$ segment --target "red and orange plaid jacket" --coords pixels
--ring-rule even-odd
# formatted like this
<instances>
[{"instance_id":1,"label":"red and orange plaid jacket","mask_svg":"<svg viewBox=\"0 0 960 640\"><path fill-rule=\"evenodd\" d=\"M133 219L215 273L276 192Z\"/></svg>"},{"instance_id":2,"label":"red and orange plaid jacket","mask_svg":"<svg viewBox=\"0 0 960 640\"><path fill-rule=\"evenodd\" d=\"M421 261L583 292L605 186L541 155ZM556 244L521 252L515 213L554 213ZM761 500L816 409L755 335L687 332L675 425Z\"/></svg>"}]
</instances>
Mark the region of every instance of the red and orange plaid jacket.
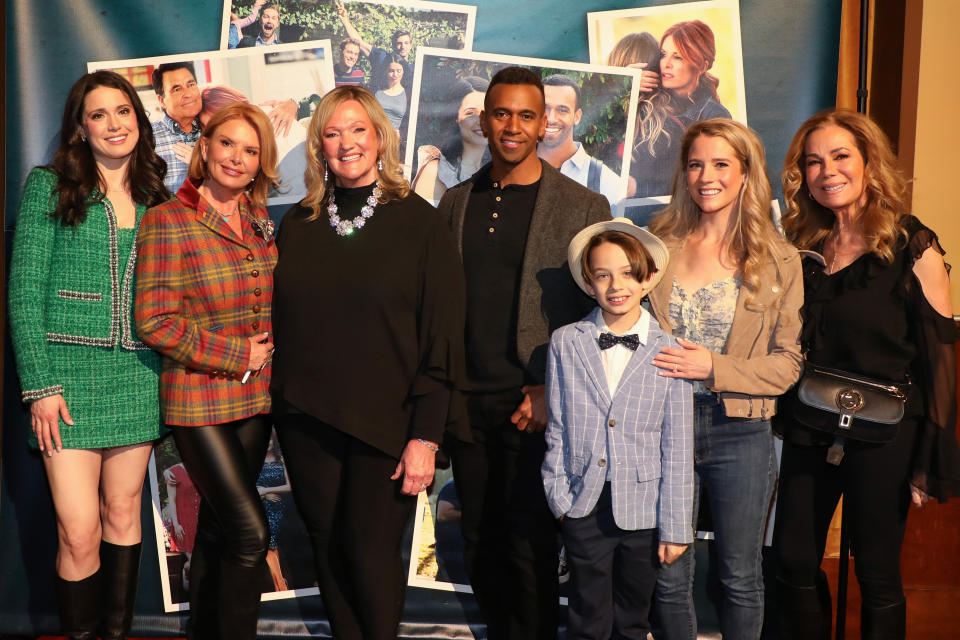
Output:
<instances>
[{"instance_id":1,"label":"red and orange plaid jacket","mask_svg":"<svg viewBox=\"0 0 960 640\"><path fill-rule=\"evenodd\" d=\"M187 179L174 198L146 212L138 234L137 288L135 310L136 327L142 340L164 356L160 385L161 408L167 424L185 426L220 424L270 411L269 383L271 371L269 363L259 375L252 375L246 384L240 384L249 359L249 336L272 331L271 314L273 291L273 270L277 260L272 224L265 209L254 209L245 196L239 203L243 238L238 238L212 206L203 199L192 181Z\"/></svg>"}]
</instances>

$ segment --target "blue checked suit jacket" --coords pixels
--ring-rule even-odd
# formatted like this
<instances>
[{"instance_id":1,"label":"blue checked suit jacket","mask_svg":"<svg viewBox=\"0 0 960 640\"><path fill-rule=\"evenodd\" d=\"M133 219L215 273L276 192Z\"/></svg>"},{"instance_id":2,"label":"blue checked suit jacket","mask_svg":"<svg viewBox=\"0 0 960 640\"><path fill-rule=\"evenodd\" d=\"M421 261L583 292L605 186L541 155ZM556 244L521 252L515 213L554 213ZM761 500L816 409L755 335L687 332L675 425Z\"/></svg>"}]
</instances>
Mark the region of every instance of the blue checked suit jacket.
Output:
<instances>
[{"instance_id":1,"label":"blue checked suit jacket","mask_svg":"<svg viewBox=\"0 0 960 640\"><path fill-rule=\"evenodd\" d=\"M661 542L692 543L693 457L692 386L688 381L660 376L651 361L664 346L677 346L676 340L662 330L651 316L646 345L641 344L630 358L615 394L611 399L598 343L593 313L584 320L558 329L551 338L547 364L547 401L549 417L546 438L548 448L542 467L546 496L554 516L579 517L589 516L598 500L610 469L613 513L618 528L625 530L658 528Z\"/></svg>"}]
</instances>

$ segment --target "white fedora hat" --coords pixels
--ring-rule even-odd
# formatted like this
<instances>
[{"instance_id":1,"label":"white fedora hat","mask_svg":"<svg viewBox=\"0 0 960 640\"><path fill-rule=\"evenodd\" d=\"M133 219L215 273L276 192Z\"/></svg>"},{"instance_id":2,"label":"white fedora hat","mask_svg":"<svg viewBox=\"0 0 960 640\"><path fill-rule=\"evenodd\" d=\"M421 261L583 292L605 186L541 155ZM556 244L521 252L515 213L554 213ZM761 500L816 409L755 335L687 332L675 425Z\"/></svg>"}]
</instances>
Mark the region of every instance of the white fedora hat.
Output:
<instances>
[{"instance_id":1,"label":"white fedora hat","mask_svg":"<svg viewBox=\"0 0 960 640\"><path fill-rule=\"evenodd\" d=\"M618 231L634 237L641 243L651 256L657 269L651 281L650 287L651 291L661 279L669 262L669 253L667 248L661 240L644 228L637 226L627 218L621 217L607 221L596 223L585 228L576 234L568 246L568 266L575 281L580 288L589 294L583 277L581 264L585 247L593 237L604 231Z\"/></svg>"}]
</instances>

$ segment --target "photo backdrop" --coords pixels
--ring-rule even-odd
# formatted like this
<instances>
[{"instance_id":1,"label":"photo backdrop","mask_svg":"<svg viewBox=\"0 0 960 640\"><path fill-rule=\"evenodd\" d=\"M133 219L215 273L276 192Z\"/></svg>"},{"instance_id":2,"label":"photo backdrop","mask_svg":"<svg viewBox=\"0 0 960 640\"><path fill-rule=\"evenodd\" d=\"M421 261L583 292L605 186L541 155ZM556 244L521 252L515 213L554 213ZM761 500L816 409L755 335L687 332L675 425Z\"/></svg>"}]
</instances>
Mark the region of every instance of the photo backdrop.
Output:
<instances>
[{"instance_id":1,"label":"photo backdrop","mask_svg":"<svg viewBox=\"0 0 960 640\"><path fill-rule=\"evenodd\" d=\"M127 59L214 50L220 47L224 2L217 0L47 0L41 2L7 0L7 95L4 203L7 255L16 218L23 181L32 166L49 162L55 145L66 91L92 61ZM770 176L778 196L780 163L794 129L809 115L835 103L841 0L740 0L740 12L747 113L751 125L764 139L770 164ZM58 628L53 589L54 559L56 545L55 522L41 461L26 448L27 416L21 403L9 342L5 342L2 465L0 472L0 633L31 635L53 634ZM477 6L473 51L589 63L586 12L656 6L663 2L647 0L542 0L533 4L510 0L482 0ZM410 587L400 634L403 638L445 637L486 637L471 595ZM133 635L183 634L185 614L164 613L148 491L143 501L144 559ZM265 602L261 614L260 637L329 637L329 628L318 597L306 597ZM279 219L286 207L273 207L270 214Z\"/></svg>"}]
</instances>

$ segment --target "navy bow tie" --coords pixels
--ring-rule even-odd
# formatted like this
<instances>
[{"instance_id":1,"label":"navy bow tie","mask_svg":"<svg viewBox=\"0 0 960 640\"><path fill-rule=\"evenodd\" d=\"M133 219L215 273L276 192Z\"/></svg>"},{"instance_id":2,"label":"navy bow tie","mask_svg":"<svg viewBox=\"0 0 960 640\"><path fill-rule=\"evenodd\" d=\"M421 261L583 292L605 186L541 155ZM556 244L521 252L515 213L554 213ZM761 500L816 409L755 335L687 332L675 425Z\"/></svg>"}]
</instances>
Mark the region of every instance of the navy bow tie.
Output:
<instances>
[{"instance_id":1,"label":"navy bow tie","mask_svg":"<svg viewBox=\"0 0 960 640\"><path fill-rule=\"evenodd\" d=\"M640 343L638 334L631 334L619 335L604 332L599 335L599 345L601 350L605 350L612 347L617 344L621 344L632 351L634 351L638 348Z\"/></svg>"}]
</instances>

